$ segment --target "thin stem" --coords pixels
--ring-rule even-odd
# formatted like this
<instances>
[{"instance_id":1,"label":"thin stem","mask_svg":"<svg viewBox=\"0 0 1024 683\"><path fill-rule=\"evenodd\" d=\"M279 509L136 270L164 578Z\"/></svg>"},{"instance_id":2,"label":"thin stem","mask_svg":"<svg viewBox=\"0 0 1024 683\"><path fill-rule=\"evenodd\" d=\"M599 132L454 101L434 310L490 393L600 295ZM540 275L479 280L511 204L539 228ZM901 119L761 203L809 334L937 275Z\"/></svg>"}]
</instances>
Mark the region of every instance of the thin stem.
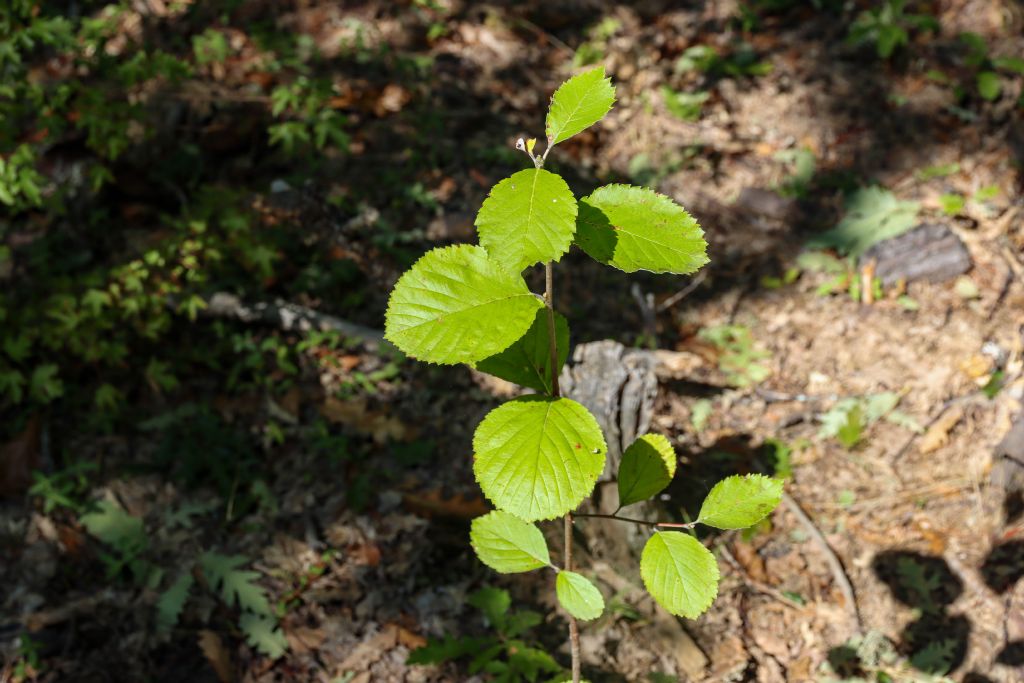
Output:
<instances>
[{"instance_id":1,"label":"thin stem","mask_svg":"<svg viewBox=\"0 0 1024 683\"><path fill-rule=\"evenodd\" d=\"M555 321L553 305L553 267L551 262L545 263L545 295L544 297L547 309L548 327L548 335L550 359L552 392L553 397L560 397L560 389L558 379L557 356L557 347L555 327Z\"/></svg>"},{"instance_id":2,"label":"thin stem","mask_svg":"<svg viewBox=\"0 0 1024 683\"><path fill-rule=\"evenodd\" d=\"M570 649L571 653L572 683L579 683L581 676L580 640L578 623L575 617L569 614ZM564 565L564 571L572 571L572 535L573 515L570 511L564 518L564 546L565 550Z\"/></svg>"},{"instance_id":3,"label":"thin stem","mask_svg":"<svg viewBox=\"0 0 1024 683\"><path fill-rule=\"evenodd\" d=\"M545 291L544 298L547 310L549 340L550 363L551 395L556 398L560 397L560 389L558 380L557 349L553 303L553 265L548 261L545 265ZM578 623L575 617L569 614L570 651L571 655L572 683L580 683L581 673L581 663L579 629ZM573 517L571 511L564 516L564 571L572 571L572 533Z\"/></svg>"},{"instance_id":4,"label":"thin stem","mask_svg":"<svg viewBox=\"0 0 1024 683\"><path fill-rule=\"evenodd\" d=\"M576 517L597 518L611 519L619 521L652 527L661 528L668 528L691 529L695 527L698 522L680 523L654 522L620 516L616 514L586 513L577 513Z\"/></svg>"}]
</instances>

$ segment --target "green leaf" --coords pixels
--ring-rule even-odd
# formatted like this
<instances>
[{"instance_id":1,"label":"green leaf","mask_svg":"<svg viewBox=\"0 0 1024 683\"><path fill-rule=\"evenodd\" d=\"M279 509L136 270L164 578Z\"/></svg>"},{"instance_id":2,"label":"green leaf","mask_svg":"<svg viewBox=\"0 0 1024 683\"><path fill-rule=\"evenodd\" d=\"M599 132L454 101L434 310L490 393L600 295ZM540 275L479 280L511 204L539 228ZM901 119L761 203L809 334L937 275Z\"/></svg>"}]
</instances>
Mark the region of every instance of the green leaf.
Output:
<instances>
[{"instance_id":1,"label":"green leaf","mask_svg":"<svg viewBox=\"0 0 1024 683\"><path fill-rule=\"evenodd\" d=\"M542 169L528 169L516 173L495 185L479 211L475 222L480 238L480 243L493 259L510 271L517 272L540 262L558 261L571 245L576 228L577 204L571 190L560 176Z\"/></svg>"},{"instance_id":2,"label":"green leaf","mask_svg":"<svg viewBox=\"0 0 1024 683\"><path fill-rule=\"evenodd\" d=\"M178 622L181 613L188 598L191 587L195 581L191 573L185 571L175 581L159 598L156 605L157 613L156 626L158 634L167 634Z\"/></svg>"},{"instance_id":3,"label":"green leaf","mask_svg":"<svg viewBox=\"0 0 1024 683\"><path fill-rule=\"evenodd\" d=\"M589 255L596 260L627 272L645 270L657 273L690 274L709 262L706 252L707 245L700 227L687 211L667 197L646 188L616 184L602 187L580 201L576 243Z\"/></svg>"},{"instance_id":4,"label":"green leaf","mask_svg":"<svg viewBox=\"0 0 1024 683\"><path fill-rule=\"evenodd\" d=\"M749 527L759 522L774 510L781 500L783 485L782 480L770 478L764 475L755 474L751 475L735 475L722 480L715 485L704 500L697 521L719 529L739 529Z\"/></svg>"},{"instance_id":5,"label":"green leaf","mask_svg":"<svg viewBox=\"0 0 1024 683\"><path fill-rule=\"evenodd\" d=\"M1018 57L1002 57L1000 58L994 58L992 61L995 68L1006 70L1020 75L1024 75L1024 58Z\"/></svg>"},{"instance_id":6,"label":"green leaf","mask_svg":"<svg viewBox=\"0 0 1024 683\"><path fill-rule=\"evenodd\" d=\"M211 589L219 592L225 603L229 606L236 604L243 610L263 615L271 615L271 609L263 589L253 582L260 577L258 572L237 568L249 562L245 556L227 556L205 551L199 558L201 569Z\"/></svg>"},{"instance_id":7,"label":"green leaf","mask_svg":"<svg viewBox=\"0 0 1024 683\"><path fill-rule=\"evenodd\" d=\"M476 369L549 395L552 391L551 374L551 358L549 344L548 314L546 308L541 308L537 312L533 323L527 332L504 351L476 363ZM555 318L556 355L557 365L556 375L560 373L568 355L569 343L569 330L567 320L556 311Z\"/></svg>"},{"instance_id":8,"label":"green leaf","mask_svg":"<svg viewBox=\"0 0 1024 683\"><path fill-rule=\"evenodd\" d=\"M623 454L618 473L619 504L623 506L648 499L663 490L671 481L676 469L676 453L666 437L660 434L645 434L634 441Z\"/></svg>"},{"instance_id":9,"label":"green leaf","mask_svg":"<svg viewBox=\"0 0 1024 683\"><path fill-rule=\"evenodd\" d=\"M959 194L951 193L946 193L939 197L940 207L945 214L952 216L960 214L964 209L966 202L965 198Z\"/></svg>"},{"instance_id":10,"label":"green leaf","mask_svg":"<svg viewBox=\"0 0 1024 683\"><path fill-rule=\"evenodd\" d=\"M666 108L671 114L684 121L695 121L699 120L704 102L709 98L710 93L706 91L701 91L693 93L677 92L667 86L662 86L661 92Z\"/></svg>"},{"instance_id":11,"label":"green leaf","mask_svg":"<svg viewBox=\"0 0 1024 683\"><path fill-rule=\"evenodd\" d=\"M658 603L672 614L692 619L697 618L710 606L717 594L719 571L715 557L695 538L685 533L660 531L653 534L646 544L642 553L640 567L642 579L647 590Z\"/></svg>"},{"instance_id":12,"label":"green leaf","mask_svg":"<svg viewBox=\"0 0 1024 683\"><path fill-rule=\"evenodd\" d=\"M521 276L510 272L488 257L486 250L479 246L460 245L431 250L420 259L398 280L390 296L385 322L385 337L406 354L427 362L446 364L471 363L487 358L503 350L527 331L543 303L530 292Z\"/></svg>"},{"instance_id":13,"label":"green leaf","mask_svg":"<svg viewBox=\"0 0 1024 683\"><path fill-rule=\"evenodd\" d=\"M262 614L247 613L241 615L239 619L239 626L246 637L246 641L260 653L272 659L276 659L282 656L288 648L287 640L279 628L277 621L274 617Z\"/></svg>"},{"instance_id":14,"label":"green leaf","mask_svg":"<svg viewBox=\"0 0 1024 683\"><path fill-rule=\"evenodd\" d=\"M596 67L571 78L558 88L552 97L546 120L546 134L550 145L558 144L601 120L611 108L615 101L615 90L602 67Z\"/></svg>"},{"instance_id":15,"label":"green leaf","mask_svg":"<svg viewBox=\"0 0 1024 683\"><path fill-rule=\"evenodd\" d=\"M522 680L535 681L541 672L554 673L562 670L561 666L546 652L537 648L526 646L522 643L516 643L509 647L509 664L513 671L521 674L523 678L517 676L506 680L515 681Z\"/></svg>"},{"instance_id":16,"label":"green leaf","mask_svg":"<svg viewBox=\"0 0 1024 683\"><path fill-rule=\"evenodd\" d=\"M713 411L713 403L708 399L698 399L693 404L691 408L691 416L690 420L693 428L698 433L702 431Z\"/></svg>"},{"instance_id":17,"label":"green leaf","mask_svg":"<svg viewBox=\"0 0 1024 683\"><path fill-rule=\"evenodd\" d=\"M875 243L901 234L911 229L916 223L920 206L918 202L898 200L890 191L877 187L860 188L849 197L846 203L846 215L835 228L811 240L807 245L812 248L835 248L848 255L858 256Z\"/></svg>"},{"instance_id":18,"label":"green leaf","mask_svg":"<svg viewBox=\"0 0 1024 683\"><path fill-rule=\"evenodd\" d=\"M40 403L49 403L63 395L64 386L58 375L60 370L56 364L45 364L34 367L29 383L31 397Z\"/></svg>"},{"instance_id":19,"label":"green leaf","mask_svg":"<svg viewBox=\"0 0 1024 683\"><path fill-rule=\"evenodd\" d=\"M977 74L976 81L978 91L981 97L988 101L993 101L999 98L1002 91L1002 84L998 74L991 71L984 71Z\"/></svg>"},{"instance_id":20,"label":"green leaf","mask_svg":"<svg viewBox=\"0 0 1024 683\"><path fill-rule=\"evenodd\" d=\"M492 625L498 626L503 624L505 616L511 605L511 597L507 591L491 587L483 587L468 597L467 603L481 610Z\"/></svg>"},{"instance_id":21,"label":"green leaf","mask_svg":"<svg viewBox=\"0 0 1024 683\"><path fill-rule=\"evenodd\" d=\"M528 521L559 517L578 506L591 492L604 467L606 444L597 421L581 404L566 398L555 399L536 396L525 396L506 403L490 412L479 425L473 439L475 454L474 471L484 493L497 507Z\"/></svg>"},{"instance_id":22,"label":"green leaf","mask_svg":"<svg viewBox=\"0 0 1024 683\"><path fill-rule=\"evenodd\" d=\"M144 528L143 520L128 513L115 503L105 500L97 502L97 509L82 516L80 521L91 535L124 555L136 555L149 544Z\"/></svg>"},{"instance_id":23,"label":"green leaf","mask_svg":"<svg viewBox=\"0 0 1024 683\"><path fill-rule=\"evenodd\" d=\"M507 512L497 510L472 520L470 537L472 546L480 561L500 573L514 573L530 571L550 564L550 556L542 533L537 527Z\"/></svg>"},{"instance_id":24,"label":"green leaf","mask_svg":"<svg viewBox=\"0 0 1024 683\"><path fill-rule=\"evenodd\" d=\"M578 619L586 621L598 618L604 612L604 599L597 587L585 577L577 573L569 571L559 571L556 580L556 592L559 602L570 614Z\"/></svg>"},{"instance_id":25,"label":"green leaf","mask_svg":"<svg viewBox=\"0 0 1024 683\"><path fill-rule=\"evenodd\" d=\"M411 665L417 664L422 665L439 664L458 659L478 652L492 642L490 639L472 638L456 638L446 634L443 640L429 638L427 644L412 651L405 662Z\"/></svg>"},{"instance_id":26,"label":"green leaf","mask_svg":"<svg viewBox=\"0 0 1024 683\"><path fill-rule=\"evenodd\" d=\"M845 421L837 430L836 436L841 445L847 448L852 448L862 439L865 423L862 417L862 409L860 405L855 405L851 410L847 412Z\"/></svg>"}]
</instances>

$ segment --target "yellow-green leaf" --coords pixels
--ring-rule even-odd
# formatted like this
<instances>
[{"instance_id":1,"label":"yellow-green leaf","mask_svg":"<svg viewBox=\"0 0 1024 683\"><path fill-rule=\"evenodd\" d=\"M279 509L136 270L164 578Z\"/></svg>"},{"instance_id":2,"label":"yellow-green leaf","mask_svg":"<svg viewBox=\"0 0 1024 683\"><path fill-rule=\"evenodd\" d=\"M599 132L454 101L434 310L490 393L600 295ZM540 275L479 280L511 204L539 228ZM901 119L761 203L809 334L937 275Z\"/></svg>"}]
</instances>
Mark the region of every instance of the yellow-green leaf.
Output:
<instances>
[{"instance_id":1,"label":"yellow-green leaf","mask_svg":"<svg viewBox=\"0 0 1024 683\"><path fill-rule=\"evenodd\" d=\"M550 145L558 144L601 120L611 108L615 101L615 90L602 67L598 67L574 76L560 86L553 95L546 120L546 134Z\"/></svg>"},{"instance_id":2,"label":"yellow-green leaf","mask_svg":"<svg viewBox=\"0 0 1024 683\"><path fill-rule=\"evenodd\" d=\"M472 520L470 537L472 546L481 562L501 573L515 573L533 570L550 564L549 552L541 531L534 525L526 522L506 512L497 510Z\"/></svg>"},{"instance_id":3,"label":"yellow-green leaf","mask_svg":"<svg viewBox=\"0 0 1024 683\"><path fill-rule=\"evenodd\" d=\"M708 262L706 251L707 246L702 229L687 211L667 197L646 188L616 184L603 186L579 202L576 242L586 253L596 260L626 272L642 270L658 273L688 274L696 271Z\"/></svg>"},{"instance_id":4,"label":"yellow-green leaf","mask_svg":"<svg viewBox=\"0 0 1024 683\"><path fill-rule=\"evenodd\" d=\"M578 619L586 621L598 618L604 610L604 602L603 597L595 585L585 577L577 573L569 571L560 571L556 579L556 594L560 603L570 614Z\"/></svg>"},{"instance_id":5,"label":"yellow-green leaf","mask_svg":"<svg viewBox=\"0 0 1024 683\"><path fill-rule=\"evenodd\" d=\"M661 491L671 482L676 470L676 454L671 444L665 436L658 434L645 434L634 441L623 454L619 469L618 478L619 504L623 506L648 499Z\"/></svg>"},{"instance_id":6,"label":"yellow-green leaf","mask_svg":"<svg viewBox=\"0 0 1024 683\"><path fill-rule=\"evenodd\" d=\"M701 615L710 606L717 594L719 571L715 557L695 538L685 533L664 531L653 534L644 547L641 558L641 577L647 590L657 602L674 615L694 619Z\"/></svg>"},{"instance_id":7,"label":"yellow-green leaf","mask_svg":"<svg viewBox=\"0 0 1024 683\"><path fill-rule=\"evenodd\" d=\"M569 399L525 396L506 403L490 412L479 425L474 436L474 473L485 495L499 508L528 521L558 518L578 506L591 492L604 467L606 445L596 419L580 404Z\"/></svg>"},{"instance_id":8,"label":"yellow-green leaf","mask_svg":"<svg viewBox=\"0 0 1024 683\"><path fill-rule=\"evenodd\" d=\"M529 289L521 276L506 269L490 257L481 246L459 245L432 250L419 259L397 282L391 294L385 318L385 337L408 355L424 361L443 364L472 363L489 357L505 349L526 332L534 321L536 311L544 305Z\"/></svg>"}]
</instances>

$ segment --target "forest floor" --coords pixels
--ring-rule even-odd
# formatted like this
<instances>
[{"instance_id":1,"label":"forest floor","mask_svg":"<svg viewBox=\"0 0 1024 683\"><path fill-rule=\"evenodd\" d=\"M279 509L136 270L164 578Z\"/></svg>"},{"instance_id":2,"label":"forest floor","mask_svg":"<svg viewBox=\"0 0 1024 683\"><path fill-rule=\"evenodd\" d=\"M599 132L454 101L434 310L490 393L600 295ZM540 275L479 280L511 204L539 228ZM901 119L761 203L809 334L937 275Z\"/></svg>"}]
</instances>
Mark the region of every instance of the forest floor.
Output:
<instances>
[{"instance_id":1,"label":"forest floor","mask_svg":"<svg viewBox=\"0 0 1024 683\"><path fill-rule=\"evenodd\" d=\"M669 436L681 459L665 509L693 511L693 499L726 474L769 469L786 478L787 503L754 532L710 536L723 575L718 600L698 621L667 619L656 611L629 568L598 566L591 572L610 604L603 618L583 627L584 674L591 681L717 681L937 680L1024 681L1024 509L1015 472L999 461L1024 393L1024 78L1004 74L998 97L981 96L961 33L982 36L989 60L1024 55L1024 5L1006 0L944 0L923 4L942 27L937 32L908 27L909 39L889 60L847 39L857 14L796 3L705 3L566 1L482 4L451 2L302 2L273 16L337 58L334 97L347 118L348 149L299 185L287 165L241 163L249 143L247 88L245 32L231 27L237 58L201 84L226 102L204 113L196 140L219 139L217 184L245 188L246 207L262 230L277 230L328 255L326 267L354 273L334 289L307 291L287 264L244 298L288 301L374 329L382 328L387 291L413 257L436 244L474 240L474 214L491 185L523 165L512 147L518 136L539 135L549 94L578 66L603 63L617 88L618 102L604 122L554 151L551 163L579 194L609 180L649 185L685 205L707 233L711 263L701 278L611 274L574 252L556 266L556 304L569 318L574 343L603 339L688 353L695 363L659 388L652 429ZM231 325L238 335L232 362L177 374L180 386L134 394L147 419L95 430L69 411L39 412L0 454L39 462L33 490L7 483L0 515L0 640L3 681L484 681L464 657L431 666L405 662L428 639L481 639L496 635L469 597L487 585L509 591L514 608L546 615L520 638L567 665L566 625L543 578L495 575L475 559L468 544L468 521L486 510L471 472L471 435L480 417L516 390L469 369L419 365L358 336L332 341L209 315L175 324L167 345L202 350L209 326ZM872 264L809 245L851 213L848 199L859 191L876 223L851 227L863 239L898 210L947 229L970 257L969 268L929 280L875 284ZM239 607L253 584L272 606L280 627L260 636L238 625ZM205 568L210 550L239 559L237 606L220 599ZM162 204L125 188L105 199L119 217L145 216L152 233ZM177 578L195 576L196 586L166 629L158 624L162 597ZM229 374L266 373L274 382L222 382ZM82 522L97 499L120 512ZM294 371L266 359L301 353ZM117 546L126 526L137 525L134 547ZM901 256L903 267L925 257L922 249Z\"/></svg>"}]
</instances>

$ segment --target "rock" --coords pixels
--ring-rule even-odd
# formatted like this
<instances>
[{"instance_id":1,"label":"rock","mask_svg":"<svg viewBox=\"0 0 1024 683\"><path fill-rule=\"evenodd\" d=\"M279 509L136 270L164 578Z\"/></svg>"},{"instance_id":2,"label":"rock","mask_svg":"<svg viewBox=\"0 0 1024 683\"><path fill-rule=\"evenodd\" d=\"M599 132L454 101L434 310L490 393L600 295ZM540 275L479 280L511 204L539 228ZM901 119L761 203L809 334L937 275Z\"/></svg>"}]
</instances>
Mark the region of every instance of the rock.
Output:
<instances>
[{"instance_id":1,"label":"rock","mask_svg":"<svg viewBox=\"0 0 1024 683\"><path fill-rule=\"evenodd\" d=\"M902 280L909 282L919 280L939 282L954 278L968 271L972 266L971 258L964 244L949 228L942 224L922 224L905 233L877 243L864 252L860 259L861 265L875 261L875 275L887 286Z\"/></svg>"}]
</instances>

